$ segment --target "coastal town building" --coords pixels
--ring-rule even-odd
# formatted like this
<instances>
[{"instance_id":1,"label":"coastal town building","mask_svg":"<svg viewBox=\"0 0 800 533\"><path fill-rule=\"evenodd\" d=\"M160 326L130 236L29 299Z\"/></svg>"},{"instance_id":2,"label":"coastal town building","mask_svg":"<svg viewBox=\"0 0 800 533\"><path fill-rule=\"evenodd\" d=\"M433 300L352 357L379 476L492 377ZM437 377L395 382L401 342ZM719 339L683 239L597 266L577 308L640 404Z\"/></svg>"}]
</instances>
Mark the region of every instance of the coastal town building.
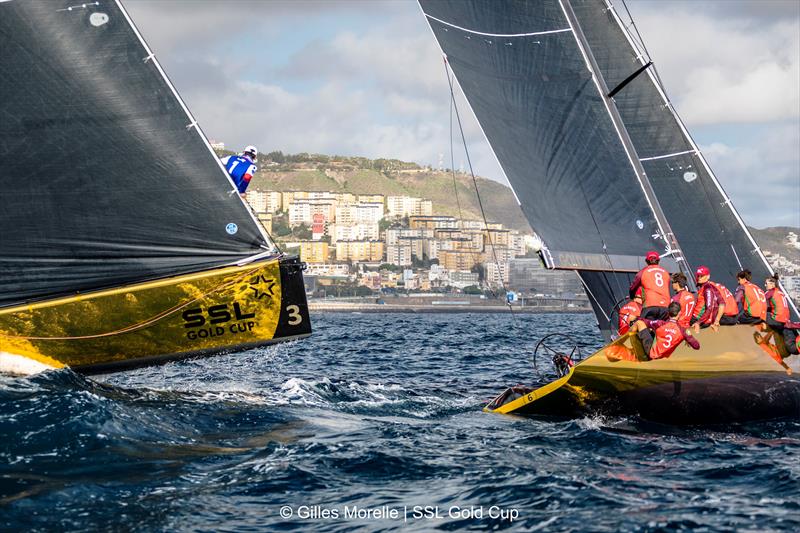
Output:
<instances>
[{"instance_id":1,"label":"coastal town building","mask_svg":"<svg viewBox=\"0 0 800 533\"><path fill-rule=\"evenodd\" d=\"M347 241L375 241L379 240L379 225L376 223L360 223L351 225L347 225L343 223L338 222L328 227L328 233L331 239L331 243L334 244L340 240Z\"/></svg>"},{"instance_id":2,"label":"coastal town building","mask_svg":"<svg viewBox=\"0 0 800 533\"><path fill-rule=\"evenodd\" d=\"M457 270L468 271L480 263L480 254L473 252L443 250L438 251L439 264L449 271Z\"/></svg>"},{"instance_id":3,"label":"coastal town building","mask_svg":"<svg viewBox=\"0 0 800 533\"><path fill-rule=\"evenodd\" d=\"M330 252L328 243L323 241L300 241L300 255L301 261L308 263L327 263L328 261Z\"/></svg>"},{"instance_id":4,"label":"coastal town building","mask_svg":"<svg viewBox=\"0 0 800 533\"><path fill-rule=\"evenodd\" d=\"M354 278L351 272L351 266L346 263L309 263L308 267L306 271L306 275L322 277L348 279Z\"/></svg>"},{"instance_id":5,"label":"coastal town building","mask_svg":"<svg viewBox=\"0 0 800 533\"><path fill-rule=\"evenodd\" d=\"M310 199L306 200L302 199L296 200L289 204L289 226L296 226L303 224L309 225L313 223L313 219L314 215L318 214L323 216L326 222L335 222L336 201L332 199Z\"/></svg>"},{"instance_id":6,"label":"coastal town building","mask_svg":"<svg viewBox=\"0 0 800 533\"><path fill-rule=\"evenodd\" d=\"M474 272L468 271L458 270L449 272L450 286L460 289L463 289L469 286L479 286L480 284L479 274Z\"/></svg>"},{"instance_id":7,"label":"coastal town building","mask_svg":"<svg viewBox=\"0 0 800 533\"><path fill-rule=\"evenodd\" d=\"M409 227L412 229L418 229L422 228L434 230L438 228L458 228L458 220L454 217L450 216L436 215L423 216L409 216Z\"/></svg>"},{"instance_id":8,"label":"coastal town building","mask_svg":"<svg viewBox=\"0 0 800 533\"><path fill-rule=\"evenodd\" d=\"M389 245L386 246L387 260L386 258L387 263L398 266L408 266L412 265L412 251L409 241L404 239L397 244Z\"/></svg>"},{"instance_id":9,"label":"coastal town building","mask_svg":"<svg viewBox=\"0 0 800 533\"><path fill-rule=\"evenodd\" d=\"M374 203L385 204L385 196L381 194L359 194L357 197L357 203Z\"/></svg>"},{"instance_id":10,"label":"coastal town building","mask_svg":"<svg viewBox=\"0 0 800 533\"><path fill-rule=\"evenodd\" d=\"M257 214L257 218L259 222L267 233L271 233L273 229L272 227L273 213L265 213L261 212Z\"/></svg>"},{"instance_id":11,"label":"coastal town building","mask_svg":"<svg viewBox=\"0 0 800 533\"><path fill-rule=\"evenodd\" d=\"M274 191L262 191L257 189L247 191L247 201L256 213L269 213L271 214L281 210L282 206L282 193Z\"/></svg>"},{"instance_id":12,"label":"coastal town building","mask_svg":"<svg viewBox=\"0 0 800 533\"><path fill-rule=\"evenodd\" d=\"M387 209L389 218L398 218L414 216L429 216L433 214L432 201L421 198L404 196L389 196L387 199Z\"/></svg>"},{"instance_id":13,"label":"coastal town building","mask_svg":"<svg viewBox=\"0 0 800 533\"><path fill-rule=\"evenodd\" d=\"M339 225L346 226L358 224L377 223L384 218L384 203L369 202L371 203L355 203L339 205L335 206L335 220Z\"/></svg>"},{"instance_id":14,"label":"coastal town building","mask_svg":"<svg viewBox=\"0 0 800 533\"><path fill-rule=\"evenodd\" d=\"M503 287L508 287L509 283L509 272L510 268L508 262L486 262L486 280L490 287L498 288Z\"/></svg>"},{"instance_id":15,"label":"coastal town building","mask_svg":"<svg viewBox=\"0 0 800 533\"><path fill-rule=\"evenodd\" d=\"M338 240L335 245L335 249L336 261L349 261L353 262L360 261L381 261L384 256L384 243L378 240L366 241L350 241Z\"/></svg>"}]
</instances>

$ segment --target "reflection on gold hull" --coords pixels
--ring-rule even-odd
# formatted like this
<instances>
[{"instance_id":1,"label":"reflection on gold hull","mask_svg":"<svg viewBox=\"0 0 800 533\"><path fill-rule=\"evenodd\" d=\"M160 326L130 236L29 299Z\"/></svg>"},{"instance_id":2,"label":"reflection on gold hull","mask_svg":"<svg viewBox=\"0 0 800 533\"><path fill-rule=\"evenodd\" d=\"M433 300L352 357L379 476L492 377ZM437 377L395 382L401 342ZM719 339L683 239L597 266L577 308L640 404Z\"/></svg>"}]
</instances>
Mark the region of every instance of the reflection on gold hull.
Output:
<instances>
[{"instance_id":1,"label":"reflection on gold hull","mask_svg":"<svg viewBox=\"0 0 800 533\"><path fill-rule=\"evenodd\" d=\"M300 264L294 259L273 259L243 266L225 267L203 272L0 310L0 362L11 362L13 369L0 367L0 371L25 372L24 368L61 368L67 366L81 372L92 373L146 365L192 356L224 352L307 336L311 333Z\"/></svg>"},{"instance_id":2,"label":"reflection on gold hull","mask_svg":"<svg viewBox=\"0 0 800 533\"><path fill-rule=\"evenodd\" d=\"M505 397L488 405L486 411L508 414L535 414L571 416L597 410L606 412L638 414L650 419L672 423L696 424L800 416L800 379L787 368L781 357L787 355L773 337L765 335L752 326L722 327L719 332L704 330L697 336L702 348L696 352L684 343L669 358L650 361L644 360L642 347L635 335L625 336L608 345L572 368L567 375L535 390L517 388Z\"/></svg>"}]
</instances>

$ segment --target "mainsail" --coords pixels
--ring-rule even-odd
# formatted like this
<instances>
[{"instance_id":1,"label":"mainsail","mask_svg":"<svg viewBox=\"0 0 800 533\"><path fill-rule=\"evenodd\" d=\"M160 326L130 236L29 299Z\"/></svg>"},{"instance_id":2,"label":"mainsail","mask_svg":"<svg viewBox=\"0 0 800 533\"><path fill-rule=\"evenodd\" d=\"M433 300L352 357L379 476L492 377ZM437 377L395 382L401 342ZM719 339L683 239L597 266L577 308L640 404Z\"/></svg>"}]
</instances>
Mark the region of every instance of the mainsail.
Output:
<instances>
[{"instance_id":1,"label":"mainsail","mask_svg":"<svg viewBox=\"0 0 800 533\"><path fill-rule=\"evenodd\" d=\"M119 3L111 0L83 3L61 0L13 0L0 3L0 281L0 306L198 271L240 261L268 250L271 246L215 156L201 131Z\"/></svg>"},{"instance_id":2,"label":"mainsail","mask_svg":"<svg viewBox=\"0 0 800 533\"><path fill-rule=\"evenodd\" d=\"M654 248L678 260L664 266L689 273L701 263L710 267L716 280L731 284L737 271L747 267L761 280L770 272L769 266L667 99L647 57L627 32L612 5L605 0L541 0L533 3L510 0L419 0L422 10L517 197L528 220L544 241L543 257L550 268L575 269L583 281L602 329L608 336L612 330L611 315L615 303L627 296L627 287L644 251Z\"/></svg>"}]
</instances>

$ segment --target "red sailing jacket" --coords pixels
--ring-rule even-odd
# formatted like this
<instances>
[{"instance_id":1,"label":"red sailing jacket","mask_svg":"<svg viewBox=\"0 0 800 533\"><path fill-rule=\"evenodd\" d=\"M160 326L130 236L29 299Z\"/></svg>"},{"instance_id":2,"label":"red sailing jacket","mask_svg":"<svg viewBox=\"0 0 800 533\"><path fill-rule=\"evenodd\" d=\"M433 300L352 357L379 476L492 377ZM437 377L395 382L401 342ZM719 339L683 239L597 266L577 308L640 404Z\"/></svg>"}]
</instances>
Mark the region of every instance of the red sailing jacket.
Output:
<instances>
[{"instance_id":1,"label":"red sailing jacket","mask_svg":"<svg viewBox=\"0 0 800 533\"><path fill-rule=\"evenodd\" d=\"M655 338L649 355L650 359L655 359L668 358L684 340L694 349L697 350L701 347L699 343L692 335L684 336L684 329L673 318L667 321L659 320L645 320L646 325L655 331Z\"/></svg>"},{"instance_id":2,"label":"red sailing jacket","mask_svg":"<svg viewBox=\"0 0 800 533\"><path fill-rule=\"evenodd\" d=\"M669 273L662 267L658 265L649 265L638 272L631 285L629 290L631 299L638 293L642 293L643 307L651 307L653 306L664 307L668 306L670 299L670 291L669 286L670 280Z\"/></svg>"},{"instance_id":3,"label":"red sailing jacket","mask_svg":"<svg viewBox=\"0 0 800 533\"><path fill-rule=\"evenodd\" d=\"M764 320L766 319L766 298L764 292L756 285L750 282L746 282L742 285L738 285L735 296L738 307L741 311L750 316Z\"/></svg>"},{"instance_id":4,"label":"red sailing jacket","mask_svg":"<svg viewBox=\"0 0 800 533\"><path fill-rule=\"evenodd\" d=\"M619 309L619 313L618 334L621 336L625 334L629 331L629 325L631 321L639 317L641 314L642 307L635 301L629 301Z\"/></svg>"},{"instance_id":5,"label":"red sailing jacket","mask_svg":"<svg viewBox=\"0 0 800 533\"><path fill-rule=\"evenodd\" d=\"M738 315L738 306L736 300L731 292L724 285L711 281L707 282L712 284L716 287L723 299L723 302L725 306L724 315L729 316L734 316Z\"/></svg>"},{"instance_id":6,"label":"red sailing jacket","mask_svg":"<svg viewBox=\"0 0 800 533\"><path fill-rule=\"evenodd\" d=\"M723 300L717 288L711 283L705 283L699 289L698 295L693 317L703 325L709 325L714 323L720 304Z\"/></svg>"},{"instance_id":7,"label":"red sailing jacket","mask_svg":"<svg viewBox=\"0 0 800 533\"><path fill-rule=\"evenodd\" d=\"M681 304L681 310L677 318L677 322L681 327L685 328L689 326L696 304L695 296L689 291L685 289L681 290L672 297L672 301Z\"/></svg>"},{"instance_id":8,"label":"red sailing jacket","mask_svg":"<svg viewBox=\"0 0 800 533\"><path fill-rule=\"evenodd\" d=\"M784 323L789 320L789 307L785 296L780 289L776 288L768 290L765 296L767 303L767 317L777 322Z\"/></svg>"}]
</instances>

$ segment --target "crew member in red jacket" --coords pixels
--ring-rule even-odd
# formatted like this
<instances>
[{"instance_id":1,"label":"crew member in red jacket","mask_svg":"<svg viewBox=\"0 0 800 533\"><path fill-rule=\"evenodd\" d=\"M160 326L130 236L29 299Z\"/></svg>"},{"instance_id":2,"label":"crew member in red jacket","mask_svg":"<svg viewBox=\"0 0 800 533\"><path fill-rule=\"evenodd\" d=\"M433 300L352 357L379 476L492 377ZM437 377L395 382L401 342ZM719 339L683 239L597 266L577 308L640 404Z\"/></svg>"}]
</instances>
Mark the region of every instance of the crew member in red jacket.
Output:
<instances>
[{"instance_id":1,"label":"crew member in red jacket","mask_svg":"<svg viewBox=\"0 0 800 533\"><path fill-rule=\"evenodd\" d=\"M767 306L765 323L771 328L783 336L785 346L788 352L792 354L797 347L796 340L798 333L795 323L789 322L790 314L788 302L787 298L778 285L778 273L765 279L765 288L767 289L765 296Z\"/></svg>"},{"instance_id":2,"label":"crew member in red jacket","mask_svg":"<svg viewBox=\"0 0 800 533\"><path fill-rule=\"evenodd\" d=\"M739 312L737 319L738 324L759 324L766 319L766 299L765 294L758 286L751 282L752 274L750 270L744 269L737 274L737 280L738 286L735 293L735 298Z\"/></svg>"},{"instance_id":3,"label":"crew member in red jacket","mask_svg":"<svg viewBox=\"0 0 800 533\"><path fill-rule=\"evenodd\" d=\"M698 291L697 301L691 322L694 326L696 334L701 328L710 327L717 332L725 307L723 297L717 288L713 283L709 283L710 277L710 270L705 266L701 266L697 268L695 275Z\"/></svg>"},{"instance_id":4,"label":"crew member in red jacket","mask_svg":"<svg viewBox=\"0 0 800 533\"><path fill-rule=\"evenodd\" d=\"M689 330L680 326L677 321L682 308L678 302L672 302L668 307L669 318L667 321L643 319L636 322L637 334L650 360L668 358L684 340L696 351L700 348L699 342L694 338Z\"/></svg>"},{"instance_id":5,"label":"crew member in red jacket","mask_svg":"<svg viewBox=\"0 0 800 533\"><path fill-rule=\"evenodd\" d=\"M618 335L620 336L625 335L629 331L631 323L633 322L641 316L642 306L642 301L641 296L637 295L620 308L618 314L619 318L618 323Z\"/></svg>"},{"instance_id":6,"label":"crew member in red jacket","mask_svg":"<svg viewBox=\"0 0 800 533\"><path fill-rule=\"evenodd\" d=\"M709 280L708 283L712 284L716 287L723 299L724 307L723 314L719 321L719 325L736 325L739 311L735 297L727 287L719 283Z\"/></svg>"},{"instance_id":7,"label":"crew member in red jacket","mask_svg":"<svg viewBox=\"0 0 800 533\"><path fill-rule=\"evenodd\" d=\"M678 324L683 328L689 328L696 303L695 295L688 290L688 281L686 277L683 273L679 272L671 275L672 287L675 294L672 298L672 302L676 302L682 307L677 319Z\"/></svg>"},{"instance_id":8,"label":"crew member in red jacket","mask_svg":"<svg viewBox=\"0 0 800 533\"><path fill-rule=\"evenodd\" d=\"M646 266L638 272L629 289L629 295L632 300L638 294L642 297L642 318L661 319L667 319L667 307L670 303L669 282L669 273L659 265L660 257L656 251L649 251L645 257Z\"/></svg>"}]
</instances>

